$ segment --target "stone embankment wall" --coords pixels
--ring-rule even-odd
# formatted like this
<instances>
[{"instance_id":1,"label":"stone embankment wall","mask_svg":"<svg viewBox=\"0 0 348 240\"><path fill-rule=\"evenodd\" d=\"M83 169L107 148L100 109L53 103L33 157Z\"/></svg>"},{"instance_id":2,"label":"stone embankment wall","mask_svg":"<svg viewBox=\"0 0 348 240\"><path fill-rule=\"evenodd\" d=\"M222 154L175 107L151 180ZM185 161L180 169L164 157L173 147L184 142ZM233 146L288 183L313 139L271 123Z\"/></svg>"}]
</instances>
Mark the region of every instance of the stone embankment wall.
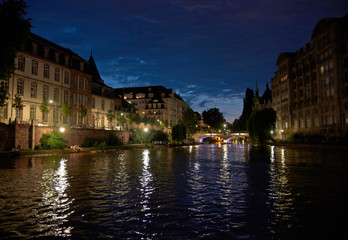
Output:
<instances>
[{"instance_id":1,"label":"stone embankment wall","mask_svg":"<svg viewBox=\"0 0 348 240\"><path fill-rule=\"evenodd\" d=\"M53 127L46 127L27 125L19 125L0 125L0 151L6 151L18 146L19 145L24 149L33 149L35 145L39 145L41 143L39 141L43 134L49 134L54 131L58 131L60 129ZM81 145L86 137L97 139L104 139L108 138L109 134L113 133L120 138L123 143L128 143L131 135L131 131L117 131L111 130L89 129L66 129L64 133L66 141L66 146L77 145Z\"/></svg>"},{"instance_id":2,"label":"stone embankment wall","mask_svg":"<svg viewBox=\"0 0 348 240\"><path fill-rule=\"evenodd\" d=\"M0 151L2 151L11 150L15 145L15 127L13 126L4 125L0 125Z\"/></svg>"}]
</instances>

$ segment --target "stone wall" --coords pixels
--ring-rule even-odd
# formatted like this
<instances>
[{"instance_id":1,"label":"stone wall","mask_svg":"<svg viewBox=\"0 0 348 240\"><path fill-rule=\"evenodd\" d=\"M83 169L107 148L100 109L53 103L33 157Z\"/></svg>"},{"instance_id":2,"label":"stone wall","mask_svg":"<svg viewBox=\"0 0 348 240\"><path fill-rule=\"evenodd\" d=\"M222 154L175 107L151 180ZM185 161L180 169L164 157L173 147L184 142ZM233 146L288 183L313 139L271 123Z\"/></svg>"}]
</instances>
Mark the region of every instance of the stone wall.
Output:
<instances>
[{"instance_id":1,"label":"stone wall","mask_svg":"<svg viewBox=\"0 0 348 240\"><path fill-rule=\"evenodd\" d=\"M4 125L0 125L0 151L2 151L11 150L15 145L15 128L14 126Z\"/></svg>"},{"instance_id":2,"label":"stone wall","mask_svg":"<svg viewBox=\"0 0 348 240\"><path fill-rule=\"evenodd\" d=\"M33 149L35 145L40 145L39 139L40 140L43 134L49 134L54 131L58 131L58 128L50 127L35 126L25 125L0 125L0 151L6 151L18 146L19 145L24 149L32 148ZM86 137L97 139L107 139L110 133L114 133L124 143L128 143L131 135L131 131L114 131L110 130L88 129L67 129L64 133L66 141L66 146L77 145L81 145Z\"/></svg>"}]
</instances>

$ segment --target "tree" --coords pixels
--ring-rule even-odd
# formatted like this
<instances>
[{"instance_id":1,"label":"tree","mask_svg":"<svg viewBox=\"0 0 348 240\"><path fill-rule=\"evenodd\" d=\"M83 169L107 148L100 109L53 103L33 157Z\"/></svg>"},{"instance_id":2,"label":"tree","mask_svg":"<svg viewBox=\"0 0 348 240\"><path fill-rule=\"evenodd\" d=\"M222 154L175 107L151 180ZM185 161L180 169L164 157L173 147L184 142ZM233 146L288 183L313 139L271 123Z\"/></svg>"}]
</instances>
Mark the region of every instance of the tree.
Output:
<instances>
[{"instance_id":1,"label":"tree","mask_svg":"<svg viewBox=\"0 0 348 240\"><path fill-rule=\"evenodd\" d=\"M198 119L197 115L192 109L188 108L183 112L182 118L179 122L179 124L181 124L185 126L186 128L186 132L188 136L192 136L194 134L199 130L198 125Z\"/></svg>"},{"instance_id":2,"label":"tree","mask_svg":"<svg viewBox=\"0 0 348 240\"><path fill-rule=\"evenodd\" d=\"M68 102L65 101L62 105L61 110L62 114L64 119L68 119L67 118L70 114L71 110L70 105L69 107Z\"/></svg>"},{"instance_id":3,"label":"tree","mask_svg":"<svg viewBox=\"0 0 348 240\"><path fill-rule=\"evenodd\" d=\"M25 10L28 7L24 0L8 0L0 4L0 27L1 31L0 44L0 79L8 79L10 75L14 73L15 65L14 61L18 52L24 49L25 42L29 35L31 26L31 19L25 19L24 17L26 13Z\"/></svg>"},{"instance_id":4,"label":"tree","mask_svg":"<svg viewBox=\"0 0 348 240\"><path fill-rule=\"evenodd\" d=\"M81 123L82 121L87 115L88 110L87 109L84 105L80 105L78 111L78 115L80 119Z\"/></svg>"},{"instance_id":5,"label":"tree","mask_svg":"<svg viewBox=\"0 0 348 240\"><path fill-rule=\"evenodd\" d=\"M44 98L42 103L41 104L39 108L41 112L44 117L43 116L43 120L45 119L47 121L46 115L48 114L50 110L48 106L48 102L46 98Z\"/></svg>"},{"instance_id":6,"label":"tree","mask_svg":"<svg viewBox=\"0 0 348 240\"><path fill-rule=\"evenodd\" d=\"M23 105L21 97L17 94L15 96L14 102L12 107L15 108L17 113L23 110L23 109L25 105Z\"/></svg>"},{"instance_id":7,"label":"tree","mask_svg":"<svg viewBox=\"0 0 348 240\"><path fill-rule=\"evenodd\" d=\"M266 142L270 139L272 139L271 132L272 129L274 129L276 120L276 112L271 108L265 108L267 109L257 110L253 110L253 111L248 121L248 130L250 138L253 143L257 143L262 144Z\"/></svg>"},{"instance_id":8,"label":"tree","mask_svg":"<svg viewBox=\"0 0 348 240\"><path fill-rule=\"evenodd\" d=\"M225 123L225 120L223 115L218 108L210 108L210 109L203 111L203 113L202 114L204 123L208 124L209 125L213 128L215 129L219 129L223 128L223 124Z\"/></svg>"},{"instance_id":9,"label":"tree","mask_svg":"<svg viewBox=\"0 0 348 240\"><path fill-rule=\"evenodd\" d=\"M5 85L1 85L0 88L0 119L2 119L3 115L4 108L3 110L3 108L5 105L6 100L8 100L9 96L7 87Z\"/></svg>"},{"instance_id":10,"label":"tree","mask_svg":"<svg viewBox=\"0 0 348 240\"><path fill-rule=\"evenodd\" d=\"M179 124L175 125L172 129L172 138L174 142L183 142L186 138L186 128L185 126L181 124Z\"/></svg>"},{"instance_id":11,"label":"tree","mask_svg":"<svg viewBox=\"0 0 348 240\"><path fill-rule=\"evenodd\" d=\"M113 123L112 122L115 118L114 112L112 110L108 110L108 112L106 116L109 123Z\"/></svg>"}]
</instances>

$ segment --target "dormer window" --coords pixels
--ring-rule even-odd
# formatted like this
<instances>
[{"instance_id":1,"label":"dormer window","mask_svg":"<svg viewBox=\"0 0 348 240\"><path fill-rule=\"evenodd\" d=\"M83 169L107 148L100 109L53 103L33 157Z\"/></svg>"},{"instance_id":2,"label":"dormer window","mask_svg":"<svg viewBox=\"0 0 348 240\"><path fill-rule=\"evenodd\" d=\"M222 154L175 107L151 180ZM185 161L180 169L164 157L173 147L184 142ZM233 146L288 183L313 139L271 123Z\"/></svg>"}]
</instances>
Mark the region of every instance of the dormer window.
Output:
<instances>
[{"instance_id":1,"label":"dormer window","mask_svg":"<svg viewBox=\"0 0 348 240\"><path fill-rule=\"evenodd\" d=\"M65 65L68 66L69 66L69 57L67 56L65 56Z\"/></svg>"},{"instance_id":2,"label":"dormer window","mask_svg":"<svg viewBox=\"0 0 348 240\"><path fill-rule=\"evenodd\" d=\"M59 63L59 61L60 53L56 52L58 53L55 53L55 62Z\"/></svg>"},{"instance_id":3,"label":"dormer window","mask_svg":"<svg viewBox=\"0 0 348 240\"><path fill-rule=\"evenodd\" d=\"M38 50L38 45L36 43L32 43L32 50L33 54L37 54Z\"/></svg>"},{"instance_id":4,"label":"dormer window","mask_svg":"<svg viewBox=\"0 0 348 240\"><path fill-rule=\"evenodd\" d=\"M82 62L80 62L80 71L82 71L83 73L84 69L84 63Z\"/></svg>"},{"instance_id":5,"label":"dormer window","mask_svg":"<svg viewBox=\"0 0 348 240\"><path fill-rule=\"evenodd\" d=\"M45 47L44 50L44 57L47 58L49 57L49 49Z\"/></svg>"}]
</instances>

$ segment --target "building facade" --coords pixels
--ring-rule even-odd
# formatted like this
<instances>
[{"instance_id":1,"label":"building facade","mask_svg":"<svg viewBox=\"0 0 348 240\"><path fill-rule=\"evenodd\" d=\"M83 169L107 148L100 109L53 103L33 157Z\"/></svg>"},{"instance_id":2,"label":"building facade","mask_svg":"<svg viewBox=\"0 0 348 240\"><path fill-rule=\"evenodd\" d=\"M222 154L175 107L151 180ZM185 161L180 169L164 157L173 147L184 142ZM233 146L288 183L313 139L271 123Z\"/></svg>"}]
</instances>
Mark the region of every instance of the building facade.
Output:
<instances>
[{"instance_id":1,"label":"building facade","mask_svg":"<svg viewBox=\"0 0 348 240\"><path fill-rule=\"evenodd\" d=\"M173 89L168 89L162 86L148 86L150 87L145 87L125 88L115 89L115 92L118 96L134 106L137 114L142 118L149 118L160 121L169 125L173 125L177 124L182 117L183 111L189 107L188 105L178 94L174 93Z\"/></svg>"},{"instance_id":2,"label":"building facade","mask_svg":"<svg viewBox=\"0 0 348 240\"><path fill-rule=\"evenodd\" d=\"M347 136L348 132L348 15L341 18L325 18L318 22L313 31L310 41L294 53L281 53L278 58L277 63L278 70L276 72L274 77L271 81L272 97L272 105L277 114L277 134L279 138L286 139L296 133L307 134L319 134L328 137L342 137Z\"/></svg>"}]
</instances>

